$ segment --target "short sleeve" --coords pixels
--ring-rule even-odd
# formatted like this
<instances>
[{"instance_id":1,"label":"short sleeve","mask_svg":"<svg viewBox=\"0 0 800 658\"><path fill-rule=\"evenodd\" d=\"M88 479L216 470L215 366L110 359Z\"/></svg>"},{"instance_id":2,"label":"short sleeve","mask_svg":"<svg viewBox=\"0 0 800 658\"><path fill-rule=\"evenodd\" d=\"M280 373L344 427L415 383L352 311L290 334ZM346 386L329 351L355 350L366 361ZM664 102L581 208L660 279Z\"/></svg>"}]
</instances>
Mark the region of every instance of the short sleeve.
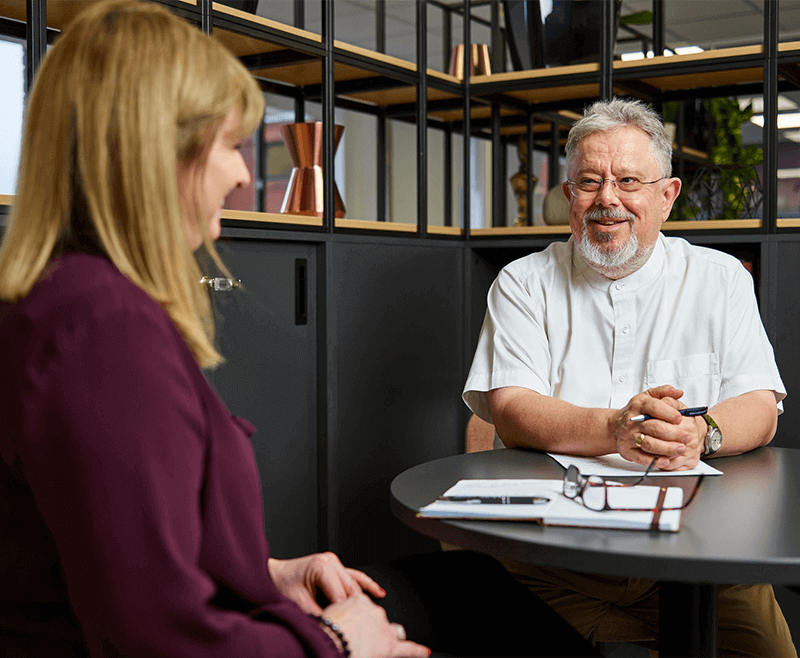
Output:
<instances>
[{"instance_id":1,"label":"short sleeve","mask_svg":"<svg viewBox=\"0 0 800 658\"><path fill-rule=\"evenodd\" d=\"M489 411L486 393L491 390L507 386L517 386L527 388L546 395L550 394L549 375L551 359L547 336L544 327L544 293L538 280L532 276L524 278L509 268L504 268L490 288L487 299L487 310L472 365L463 391L463 400L472 411L487 422L493 422Z\"/></svg>"}]
</instances>

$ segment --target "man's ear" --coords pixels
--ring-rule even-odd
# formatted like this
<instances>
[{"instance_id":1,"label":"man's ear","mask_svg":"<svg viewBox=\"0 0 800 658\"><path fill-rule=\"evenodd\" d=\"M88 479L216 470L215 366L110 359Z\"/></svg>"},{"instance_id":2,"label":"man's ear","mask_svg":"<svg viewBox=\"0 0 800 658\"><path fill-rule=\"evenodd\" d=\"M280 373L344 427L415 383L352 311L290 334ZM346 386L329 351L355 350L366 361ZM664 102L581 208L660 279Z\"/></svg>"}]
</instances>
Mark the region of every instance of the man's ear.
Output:
<instances>
[{"instance_id":1,"label":"man's ear","mask_svg":"<svg viewBox=\"0 0 800 658\"><path fill-rule=\"evenodd\" d=\"M672 208L680 192L682 185L680 178L667 178L661 189L662 195L662 223L668 219Z\"/></svg>"}]
</instances>

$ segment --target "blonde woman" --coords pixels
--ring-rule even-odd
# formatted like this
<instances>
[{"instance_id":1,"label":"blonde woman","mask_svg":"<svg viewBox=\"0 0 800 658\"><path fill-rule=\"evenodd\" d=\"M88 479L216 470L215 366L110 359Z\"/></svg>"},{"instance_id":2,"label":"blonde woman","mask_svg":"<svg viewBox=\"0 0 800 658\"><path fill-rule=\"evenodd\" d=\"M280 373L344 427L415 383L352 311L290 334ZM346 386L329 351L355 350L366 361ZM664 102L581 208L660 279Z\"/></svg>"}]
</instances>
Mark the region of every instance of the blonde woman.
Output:
<instances>
[{"instance_id":1,"label":"blonde woman","mask_svg":"<svg viewBox=\"0 0 800 658\"><path fill-rule=\"evenodd\" d=\"M1 642L19 656L293 656L320 655L428 656L427 648L404 640L404 633L367 595L384 596L380 587L361 572L345 569L332 554L284 561L271 559L263 535L260 486L248 439L252 426L230 415L206 383L199 367L217 364L209 304L193 252L203 245L216 260L212 241L219 236L221 207L230 192L250 179L236 144L260 123L264 100L253 78L222 46L160 6L124 1L91 4L59 38L41 67L28 107L17 197L0 256L0 370L3 374L0 432L0 552ZM322 611L312 596L318 587L333 603Z\"/></svg>"}]
</instances>

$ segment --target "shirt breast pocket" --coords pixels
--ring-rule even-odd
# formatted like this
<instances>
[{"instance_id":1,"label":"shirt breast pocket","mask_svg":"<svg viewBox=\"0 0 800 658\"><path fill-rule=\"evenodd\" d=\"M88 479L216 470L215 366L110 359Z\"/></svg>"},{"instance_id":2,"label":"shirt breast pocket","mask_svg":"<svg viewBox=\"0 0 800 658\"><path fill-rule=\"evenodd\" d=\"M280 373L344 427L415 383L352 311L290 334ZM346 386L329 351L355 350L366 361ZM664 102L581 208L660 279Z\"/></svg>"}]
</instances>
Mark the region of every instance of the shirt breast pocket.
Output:
<instances>
[{"instance_id":1,"label":"shirt breast pocket","mask_svg":"<svg viewBox=\"0 0 800 658\"><path fill-rule=\"evenodd\" d=\"M711 406L717 402L721 383L720 371L717 354L712 353L685 356L679 359L655 361L648 362L646 367L645 382L646 389L668 384L684 391L684 395L679 399L689 407L706 405Z\"/></svg>"}]
</instances>

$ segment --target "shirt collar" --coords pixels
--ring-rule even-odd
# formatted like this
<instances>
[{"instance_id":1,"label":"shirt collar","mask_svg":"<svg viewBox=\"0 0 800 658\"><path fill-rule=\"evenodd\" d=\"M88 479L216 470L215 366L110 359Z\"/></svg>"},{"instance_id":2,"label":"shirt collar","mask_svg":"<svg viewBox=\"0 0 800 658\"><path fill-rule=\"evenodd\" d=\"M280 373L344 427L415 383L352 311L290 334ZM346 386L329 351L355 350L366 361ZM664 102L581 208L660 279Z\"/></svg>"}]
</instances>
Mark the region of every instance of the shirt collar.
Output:
<instances>
[{"instance_id":1,"label":"shirt collar","mask_svg":"<svg viewBox=\"0 0 800 658\"><path fill-rule=\"evenodd\" d=\"M572 249L572 262L573 272L586 280L592 287L606 291L612 283L622 283L627 290L633 290L650 283L656 278L663 268L665 258L664 235L659 233L652 254L643 266L628 276L615 280L610 279L591 268L585 261L579 252L573 236L569 239Z\"/></svg>"}]
</instances>

